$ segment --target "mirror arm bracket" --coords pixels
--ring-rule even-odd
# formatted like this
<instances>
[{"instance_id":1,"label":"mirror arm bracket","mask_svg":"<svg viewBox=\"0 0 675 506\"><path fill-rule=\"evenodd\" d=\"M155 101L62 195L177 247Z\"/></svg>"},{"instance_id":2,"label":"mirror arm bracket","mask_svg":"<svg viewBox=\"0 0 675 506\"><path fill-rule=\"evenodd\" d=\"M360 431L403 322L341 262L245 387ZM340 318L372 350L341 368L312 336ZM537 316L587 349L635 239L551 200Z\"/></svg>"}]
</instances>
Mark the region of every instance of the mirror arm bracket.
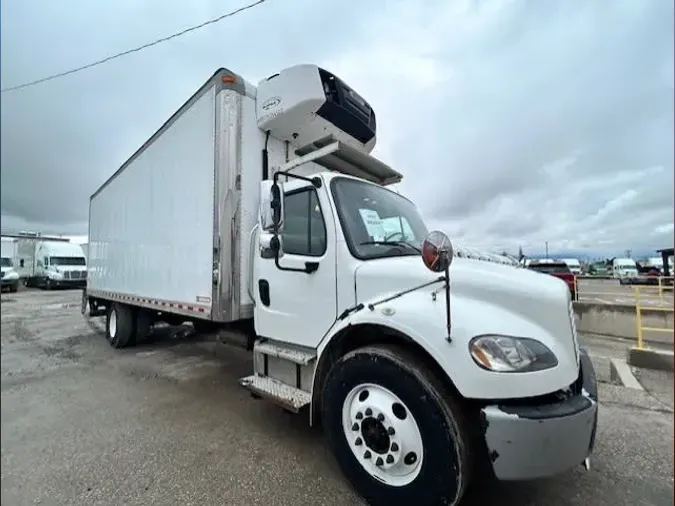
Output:
<instances>
[{"instance_id":1,"label":"mirror arm bracket","mask_svg":"<svg viewBox=\"0 0 675 506\"><path fill-rule=\"evenodd\" d=\"M292 178L305 181L310 183L317 189L322 187L322 182L321 178L317 176L312 178L310 178L291 173L288 171L276 171L273 176L273 183L278 185L278 179L280 175L282 175L288 178Z\"/></svg>"}]
</instances>

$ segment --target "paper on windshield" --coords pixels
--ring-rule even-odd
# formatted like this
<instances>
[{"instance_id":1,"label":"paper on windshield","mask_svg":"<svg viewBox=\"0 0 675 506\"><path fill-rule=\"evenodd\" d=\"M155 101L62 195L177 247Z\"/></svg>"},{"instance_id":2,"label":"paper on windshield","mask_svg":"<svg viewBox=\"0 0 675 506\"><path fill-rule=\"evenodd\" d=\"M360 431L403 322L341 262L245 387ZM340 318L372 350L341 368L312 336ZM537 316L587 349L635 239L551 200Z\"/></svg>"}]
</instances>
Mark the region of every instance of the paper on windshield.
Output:
<instances>
[{"instance_id":1,"label":"paper on windshield","mask_svg":"<svg viewBox=\"0 0 675 506\"><path fill-rule=\"evenodd\" d=\"M374 241L380 241L384 240L386 236L382 220L376 211L369 209L358 209L367 231Z\"/></svg>"}]
</instances>

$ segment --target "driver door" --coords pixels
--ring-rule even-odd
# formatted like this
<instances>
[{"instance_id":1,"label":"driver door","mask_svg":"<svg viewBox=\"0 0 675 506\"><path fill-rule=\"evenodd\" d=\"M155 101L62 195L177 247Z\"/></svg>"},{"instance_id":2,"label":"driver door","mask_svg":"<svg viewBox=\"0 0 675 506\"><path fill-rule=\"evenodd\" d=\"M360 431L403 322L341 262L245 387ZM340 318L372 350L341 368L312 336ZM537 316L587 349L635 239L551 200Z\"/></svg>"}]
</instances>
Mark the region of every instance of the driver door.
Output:
<instances>
[{"instance_id":1,"label":"driver door","mask_svg":"<svg viewBox=\"0 0 675 506\"><path fill-rule=\"evenodd\" d=\"M254 270L255 318L256 332L259 336L314 348L334 323L337 316L335 225L332 216L330 204L325 186L318 189L304 181L291 181L283 184L282 191L284 195L283 222L279 268L275 263L275 259L268 249L261 248L258 240ZM311 273L283 269L303 269L308 262L317 268ZM266 232L261 229L258 238Z\"/></svg>"}]
</instances>

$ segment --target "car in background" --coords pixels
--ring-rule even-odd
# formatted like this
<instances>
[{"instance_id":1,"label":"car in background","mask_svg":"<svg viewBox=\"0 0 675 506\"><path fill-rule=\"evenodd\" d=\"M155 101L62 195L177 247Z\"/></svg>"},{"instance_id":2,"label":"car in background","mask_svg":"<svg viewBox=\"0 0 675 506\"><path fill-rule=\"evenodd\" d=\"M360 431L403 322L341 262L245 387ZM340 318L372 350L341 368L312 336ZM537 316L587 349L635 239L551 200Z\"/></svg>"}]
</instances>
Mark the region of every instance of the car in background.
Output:
<instances>
[{"instance_id":1,"label":"car in background","mask_svg":"<svg viewBox=\"0 0 675 506\"><path fill-rule=\"evenodd\" d=\"M576 300L576 290L575 275L564 261L556 261L548 260L544 262L540 261L532 261L528 264L527 268L538 272L556 277L564 281L568 286L573 300Z\"/></svg>"}]
</instances>

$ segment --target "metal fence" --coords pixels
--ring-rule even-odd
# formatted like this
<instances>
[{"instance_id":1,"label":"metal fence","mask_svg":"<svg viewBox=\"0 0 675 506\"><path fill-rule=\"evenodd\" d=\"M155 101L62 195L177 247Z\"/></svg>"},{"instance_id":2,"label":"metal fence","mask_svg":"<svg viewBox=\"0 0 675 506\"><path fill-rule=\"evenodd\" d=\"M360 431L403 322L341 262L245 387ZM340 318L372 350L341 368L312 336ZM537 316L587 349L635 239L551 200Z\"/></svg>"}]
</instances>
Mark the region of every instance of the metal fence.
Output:
<instances>
[{"instance_id":1,"label":"metal fence","mask_svg":"<svg viewBox=\"0 0 675 506\"><path fill-rule=\"evenodd\" d=\"M637 348L644 349L645 333L663 333L675 335L675 330L672 325L672 316L674 312L673 303L673 277L663 277L649 276L634 277L622 284L619 279L606 276L575 276L574 289L575 301L603 304L635 305L635 324L637 340ZM654 313L663 314L664 326L658 327L645 323L645 312L651 313L651 321L657 321L661 318L653 318Z\"/></svg>"},{"instance_id":2,"label":"metal fence","mask_svg":"<svg viewBox=\"0 0 675 506\"><path fill-rule=\"evenodd\" d=\"M673 335L675 332L675 328L667 326L667 315L666 318L666 322L663 327L653 327L643 325L643 312L644 308L642 301L641 287L635 285L634 290L636 302L636 324L637 348L642 349L644 348L644 333L646 332L667 333ZM649 311L655 311L673 314L674 310L671 302L670 306L655 306L649 307ZM661 286L659 286L660 297L662 298Z\"/></svg>"}]
</instances>

